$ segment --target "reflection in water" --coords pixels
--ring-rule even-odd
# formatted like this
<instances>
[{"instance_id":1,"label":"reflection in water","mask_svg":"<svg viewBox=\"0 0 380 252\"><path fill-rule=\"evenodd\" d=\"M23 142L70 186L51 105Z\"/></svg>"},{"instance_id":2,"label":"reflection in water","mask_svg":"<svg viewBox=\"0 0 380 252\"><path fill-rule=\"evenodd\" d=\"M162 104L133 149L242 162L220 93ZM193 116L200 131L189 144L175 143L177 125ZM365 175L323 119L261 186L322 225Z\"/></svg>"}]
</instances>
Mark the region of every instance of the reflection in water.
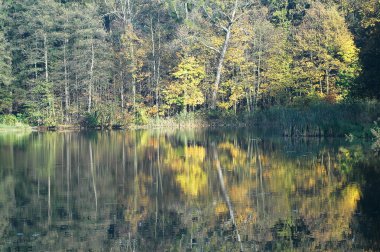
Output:
<instances>
[{"instance_id":1,"label":"reflection in water","mask_svg":"<svg viewBox=\"0 0 380 252\"><path fill-rule=\"evenodd\" d=\"M332 250L380 250L379 217L379 203L376 198L379 192L380 179L379 160L368 152L366 145L357 144L349 146L340 140L264 138L257 139L255 134L248 131L116 131L73 133L40 133L0 134L0 250L47 250L52 251L64 248L70 250L162 251L193 251Z\"/></svg>"}]
</instances>

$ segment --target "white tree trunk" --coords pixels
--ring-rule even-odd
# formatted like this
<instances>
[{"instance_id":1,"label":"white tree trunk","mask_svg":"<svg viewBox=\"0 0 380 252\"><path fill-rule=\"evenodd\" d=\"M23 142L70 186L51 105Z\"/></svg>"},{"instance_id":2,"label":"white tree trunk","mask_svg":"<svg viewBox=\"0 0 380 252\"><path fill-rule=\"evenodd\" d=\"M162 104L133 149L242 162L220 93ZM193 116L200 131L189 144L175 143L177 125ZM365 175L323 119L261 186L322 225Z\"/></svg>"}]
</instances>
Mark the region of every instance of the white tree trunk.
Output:
<instances>
[{"instance_id":1,"label":"white tree trunk","mask_svg":"<svg viewBox=\"0 0 380 252\"><path fill-rule=\"evenodd\" d=\"M90 80L88 86L88 112L91 112L92 101L92 97L93 79L93 73L95 56L94 53L94 44L92 39L91 44L91 59L90 76Z\"/></svg>"}]
</instances>

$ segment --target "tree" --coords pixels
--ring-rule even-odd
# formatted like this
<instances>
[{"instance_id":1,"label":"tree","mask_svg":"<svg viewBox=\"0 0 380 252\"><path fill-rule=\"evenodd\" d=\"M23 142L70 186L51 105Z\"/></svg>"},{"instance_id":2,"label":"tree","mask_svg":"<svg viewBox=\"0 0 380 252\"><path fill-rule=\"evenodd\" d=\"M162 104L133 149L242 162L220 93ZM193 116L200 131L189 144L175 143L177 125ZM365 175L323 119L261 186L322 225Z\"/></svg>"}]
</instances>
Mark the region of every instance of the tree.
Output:
<instances>
[{"instance_id":1,"label":"tree","mask_svg":"<svg viewBox=\"0 0 380 252\"><path fill-rule=\"evenodd\" d=\"M11 58L10 53L9 46L4 37L4 33L0 29L0 113L10 113L12 110L12 96L11 85L12 81L11 64Z\"/></svg>"},{"instance_id":2,"label":"tree","mask_svg":"<svg viewBox=\"0 0 380 252\"><path fill-rule=\"evenodd\" d=\"M220 44L217 47L210 45L210 42L206 42L201 39L200 41L203 45L212 50L216 52L216 61L215 78L213 86L211 92L211 108L213 109L216 107L218 90L220 85L225 58L230 42L232 34L232 30L234 26L239 20L248 8L252 3L251 1L233 0L224 1L214 0L209 1L205 1L200 7L203 13L204 17L211 26L215 29L217 34L224 34ZM203 24L206 22L202 22Z\"/></svg>"},{"instance_id":3,"label":"tree","mask_svg":"<svg viewBox=\"0 0 380 252\"><path fill-rule=\"evenodd\" d=\"M10 47L8 42L5 37L4 32L4 28L5 15L4 11L5 3L1 0L0 5L3 8L0 11L0 113L8 113L12 112L12 97L11 84L13 79L12 74L12 60L10 52Z\"/></svg>"},{"instance_id":4,"label":"tree","mask_svg":"<svg viewBox=\"0 0 380 252\"><path fill-rule=\"evenodd\" d=\"M253 83L256 78L255 73L255 64L250 56L250 48L252 39L254 35L254 30L250 19L246 15L239 20L239 25L232 30L232 35L229 49L226 54L225 61L225 65L223 73L225 76L218 91L219 98L218 107L228 110L232 108L236 114L239 103L242 103L245 97L247 105L247 110L250 111L251 107L252 93L254 85Z\"/></svg>"},{"instance_id":5,"label":"tree","mask_svg":"<svg viewBox=\"0 0 380 252\"><path fill-rule=\"evenodd\" d=\"M181 61L173 75L177 80L177 81L168 86L163 92L165 95L164 99L169 106L176 105L182 106L183 111L186 112L188 106L191 106L194 111L195 106L200 105L204 103L204 96L200 89L200 85L202 81L205 77L205 71L203 66L198 63L196 57L186 57Z\"/></svg>"},{"instance_id":6,"label":"tree","mask_svg":"<svg viewBox=\"0 0 380 252\"><path fill-rule=\"evenodd\" d=\"M297 81L301 85L298 89L300 93L311 93L316 91L328 95L332 93L339 94L339 88L336 84L339 80L340 76L347 71L355 71L348 69L356 66L357 58L357 49L354 43L352 34L348 30L347 26L344 19L334 7L327 7L317 2L308 10L302 22L295 33L295 40L296 44L295 51L295 57L296 63L295 74L299 77Z\"/></svg>"},{"instance_id":7,"label":"tree","mask_svg":"<svg viewBox=\"0 0 380 252\"><path fill-rule=\"evenodd\" d=\"M361 61L362 65L362 74L359 80L362 85L359 86L358 95L360 96L376 98L380 98L380 82L379 78L380 70L380 50L379 52L380 44L380 23L376 23L376 24L371 30L370 36L367 40L360 54Z\"/></svg>"},{"instance_id":8,"label":"tree","mask_svg":"<svg viewBox=\"0 0 380 252\"><path fill-rule=\"evenodd\" d=\"M379 11L380 7L377 0L259 0L109 0L105 1L49 0L0 0L0 92L1 96L0 113L28 114L31 122L44 124L79 123L98 115L104 115L101 121L126 123L131 116L140 118L190 109L220 108L237 112L245 110L249 113L261 108L292 103L296 97L315 96L333 101L346 95L356 79L358 93L373 97L377 94L377 50ZM362 77L355 79L359 73L358 52L357 45L361 50Z\"/></svg>"},{"instance_id":9,"label":"tree","mask_svg":"<svg viewBox=\"0 0 380 252\"><path fill-rule=\"evenodd\" d=\"M363 97L380 98L380 84L377 76L379 75L380 69L380 64L378 59L379 55L378 47L380 39L380 3L375 0L362 0L360 1L349 1L350 13L348 13L350 24L353 28L355 32L356 38L355 38L358 45L361 50L359 54L360 62L362 66L361 74L358 80L357 86L354 91L356 96Z\"/></svg>"}]
</instances>

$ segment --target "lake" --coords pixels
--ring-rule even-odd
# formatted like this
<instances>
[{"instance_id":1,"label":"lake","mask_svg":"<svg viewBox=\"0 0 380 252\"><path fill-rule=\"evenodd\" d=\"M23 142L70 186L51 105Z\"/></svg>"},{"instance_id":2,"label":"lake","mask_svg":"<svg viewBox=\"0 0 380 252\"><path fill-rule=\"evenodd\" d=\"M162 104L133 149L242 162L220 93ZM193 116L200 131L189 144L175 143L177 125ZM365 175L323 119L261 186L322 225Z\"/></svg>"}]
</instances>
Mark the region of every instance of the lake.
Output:
<instances>
[{"instance_id":1,"label":"lake","mask_svg":"<svg viewBox=\"0 0 380 252\"><path fill-rule=\"evenodd\" d=\"M349 142L339 138L282 138L248 129L198 130L172 130L98 131L88 132L0 133L0 251L7 251L189 251L331 251L380 250L380 158L372 151L370 142Z\"/></svg>"}]
</instances>

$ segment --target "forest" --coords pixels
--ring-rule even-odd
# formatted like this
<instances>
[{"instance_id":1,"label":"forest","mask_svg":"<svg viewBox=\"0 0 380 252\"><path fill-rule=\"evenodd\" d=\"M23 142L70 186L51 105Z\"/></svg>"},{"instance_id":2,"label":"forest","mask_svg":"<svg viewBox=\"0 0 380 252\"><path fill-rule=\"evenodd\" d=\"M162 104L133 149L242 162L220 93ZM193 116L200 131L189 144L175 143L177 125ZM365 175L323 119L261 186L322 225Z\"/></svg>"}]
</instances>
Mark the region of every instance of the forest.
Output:
<instances>
[{"instance_id":1,"label":"forest","mask_svg":"<svg viewBox=\"0 0 380 252\"><path fill-rule=\"evenodd\" d=\"M19 122L31 125L55 126L60 125L113 126L142 125L167 118L204 115L208 118L239 115L250 116L280 108L306 108L337 107L337 115L344 106L370 106L374 112L366 120L371 123L380 116L376 99L380 98L380 2L375 0L135 0L0 0L0 123L7 124ZM318 115L325 116L323 109L318 109Z\"/></svg>"}]
</instances>

